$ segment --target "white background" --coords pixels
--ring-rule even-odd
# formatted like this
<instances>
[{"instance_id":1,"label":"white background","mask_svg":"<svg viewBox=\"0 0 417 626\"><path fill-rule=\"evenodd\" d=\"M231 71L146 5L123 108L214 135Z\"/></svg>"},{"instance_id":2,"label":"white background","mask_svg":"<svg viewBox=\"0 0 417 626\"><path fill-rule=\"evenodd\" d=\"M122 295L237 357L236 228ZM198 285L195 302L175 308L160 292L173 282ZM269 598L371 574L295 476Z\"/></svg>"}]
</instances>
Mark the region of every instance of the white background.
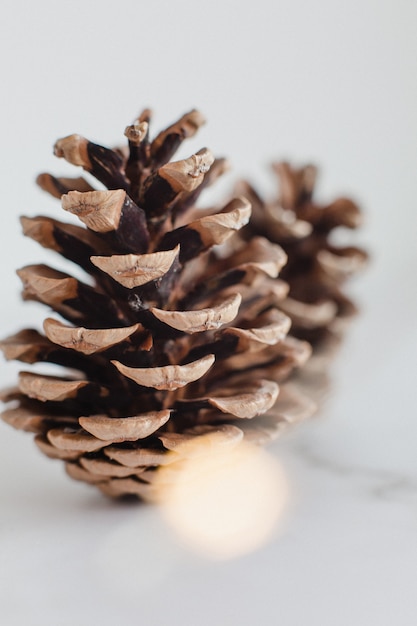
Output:
<instances>
[{"instance_id":1,"label":"white background","mask_svg":"<svg viewBox=\"0 0 417 626\"><path fill-rule=\"evenodd\" d=\"M50 150L56 138L77 132L105 145L120 142L124 128L145 105L155 109L154 133L194 106L202 110L209 122L187 148L189 153L204 145L231 159L234 168L219 190L229 190L234 179L245 174L271 194L275 186L268 169L269 160L283 157L319 163L322 173L318 192L324 200L342 193L355 197L365 209L366 227L355 238L371 250L373 264L350 288L363 309L332 371L334 392L321 414L276 443L271 450L284 467L293 495L285 523L268 544L252 554L228 562L210 562L181 546L156 509L114 504L87 487L67 479L60 465L40 456L29 436L0 423L0 621L7 626L64 626L76 624L144 624L229 625L240 624L413 626L417 621L416 577L417 563L416 266L417 158L417 5L415 0L336 0L185 1L19 2L3 1L1 11L1 154L2 224L0 232L2 336L28 325L39 325L45 313L33 304L21 304L15 268L46 259L45 252L21 236L17 215L45 213L59 217L59 204L35 188L34 179L39 171L69 172ZM1 386L13 383L19 366L1 362Z\"/></svg>"}]
</instances>

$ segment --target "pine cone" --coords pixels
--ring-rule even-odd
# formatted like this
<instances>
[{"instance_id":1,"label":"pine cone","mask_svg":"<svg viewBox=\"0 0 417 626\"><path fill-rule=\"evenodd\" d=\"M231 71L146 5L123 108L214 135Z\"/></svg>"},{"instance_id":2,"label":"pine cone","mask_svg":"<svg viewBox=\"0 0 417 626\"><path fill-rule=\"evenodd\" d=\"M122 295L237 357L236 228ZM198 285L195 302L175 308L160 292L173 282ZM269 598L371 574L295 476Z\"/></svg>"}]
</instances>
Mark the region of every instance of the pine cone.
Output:
<instances>
[{"instance_id":1,"label":"pine cone","mask_svg":"<svg viewBox=\"0 0 417 626\"><path fill-rule=\"evenodd\" d=\"M335 344L344 324L356 311L356 307L341 289L344 281L358 271L367 260L367 253L354 246L339 246L331 242L333 231L339 227L355 229L363 222L359 207L351 199L339 198L327 205L318 204L313 197L317 173L316 167L308 165L298 169L285 162L272 164L273 169L279 179L279 197L274 201L266 203L248 182L239 183L238 190L250 200L252 205L252 220L243 232L246 239L259 234L282 246L288 256L288 261L280 276L289 284L289 295L281 305L281 309L289 315L292 321L292 332L295 336L310 341L317 352L327 350L330 343Z\"/></svg>"},{"instance_id":2,"label":"pine cone","mask_svg":"<svg viewBox=\"0 0 417 626\"><path fill-rule=\"evenodd\" d=\"M1 415L13 427L36 433L35 441L45 455L64 460L69 476L95 485L111 496L134 494L144 499L153 497L157 467L181 459L181 443L200 437L215 436L231 446L243 439L260 442L274 435L284 424L307 413L312 407L286 383L293 369L303 364L310 354L310 345L287 335L291 320L278 309L289 288L276 278L287 257L280 247L261 237L254 237L243 248L227 253L218 248L250 220L250 203L242 197L235 198L217 213L199 212L193 207L201 191L225 170L225 160L215 160L207 148L185 160L170 161L183 139L193 136L204 120L197 111L193 111L149 141L149 111L145 111L125 132L129 149L106 149L76 134L57 141L54 154L84 169L108 189L96 191L85 178L57 178L45 173L37 179L41 187L61 200L63 209L77 216L87 228L41 216L21 218L24 234L81 267L89 278L84 282L46 265L28 265L17 272L24 285L23 298L46 304L69 323L49 317L44 321L44 335L33 328L23 330L0 343L6 357L27 363L48 362L76 371L53 376L28 371L20 372L18 388L3 392L3 401L15 403Z\"/></svg>"}]
</instances>

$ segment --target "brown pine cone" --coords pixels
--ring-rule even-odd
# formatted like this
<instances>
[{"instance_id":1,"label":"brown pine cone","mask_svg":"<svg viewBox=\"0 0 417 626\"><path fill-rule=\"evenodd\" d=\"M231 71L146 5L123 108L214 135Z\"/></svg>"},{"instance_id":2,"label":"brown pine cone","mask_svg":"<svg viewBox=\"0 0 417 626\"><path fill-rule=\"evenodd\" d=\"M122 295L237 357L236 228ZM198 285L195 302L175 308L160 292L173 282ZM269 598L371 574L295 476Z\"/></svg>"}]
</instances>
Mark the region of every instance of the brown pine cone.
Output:
<instances>
[{"instance_id":1,"label":"brown pine cone","mask_svg":"<svg viewBox=\"0 0 417 626\"><path fill-rule=\"evenodd\" d=\"M234 445L242 439L260 442L274 435L284 424L306 414L312 407L286 382L293 370L305 362L311 351L309 344L287 335L291 322L279 307L289 288L276 277L287 260L282 248L256 235L240 250L218 252L222 245L249 221L251 205L244 197L235 198L219 211L198 213L194 207L201 190L225 170L225 160L216 160L206 148L186 159L174 162L170 159L184 139L193 135L204 121L198 111L191 111L150 141L149 134L150 111L146 111L125 131L129 149L107 149L75 134L57 141L54 153L94 176L107 190L95 190L85 178L58 178L44 173L37 178L41 187L61 200L63 209L79 217L82 227L41 216L21 218L24 234L79 266L87 274L84 282L44 264L27 266L18 271L24 287L23 298L47 304L57 316L45 319L43 333L29 327L0 343L6 357L31 364L45 362L59 365L56 377L26 370L20 373L18 388L3 393L3 400L12 404L1 417L14 427L36 433L35 442L47 456L64 460L69 476L93 484L112 497L132 493L144 499L152 498L157 467L181 460L180 443L214 434L226 443Z\"/></svg>"},{"instance_id":2,"label":"brown pine cone","mask_svg":"<svg viewBox=\"0 0 417 626\"><path fill-rule=\"evenodd\" d=\"M359 248L352 246L339 246L332 242L333 231L339 227L355 229L362 223L362 215L356 203L346 198L339 198L326 205L318 203L314 197L314 188L318 170L312 164L297 169L286 162L272 164L273 169L279 179L279 196L271 202L264 201L255 189L245 181L238 185L239 192L249 199L252 205L252 218L250 224L241 232L246 239L260 234L283 247L289 259L280 276L289 284L289 295L281 305L281 309L289 315L292 321L292 332L295 336L309 341L317 351L322 348L321 344L334 343L346 320L356 312L356 307L341 289L345 280L362 268L367 259L367 254Z\"/></svg>"}]
</instances>

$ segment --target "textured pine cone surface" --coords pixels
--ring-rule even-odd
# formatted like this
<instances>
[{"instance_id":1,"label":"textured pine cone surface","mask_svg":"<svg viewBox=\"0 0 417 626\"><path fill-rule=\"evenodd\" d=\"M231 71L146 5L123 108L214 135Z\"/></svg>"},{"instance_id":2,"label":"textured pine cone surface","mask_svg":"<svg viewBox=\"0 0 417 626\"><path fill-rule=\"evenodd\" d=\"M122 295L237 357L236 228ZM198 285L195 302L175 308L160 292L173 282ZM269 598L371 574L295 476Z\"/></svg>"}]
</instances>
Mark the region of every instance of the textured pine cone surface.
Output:
<instances>
[{"instance_id":1,"label":"textured pine cone surface","mask_svg":"<svg viewBox=\"0 0 417 626\"><path fill-rule=\"evenodd\" d=\"M367 260L367 253L355 246L339 246L334 241L334 231L339 228L356 229L362 222L362 215L356 203L347 198L341 197L328 204L319 204L313 196L317 175L317 168L311 164L297 169L287 162L273 163L273 169L279 180L279 195L274 201L265 201L248 182L241 182L237 188L252 203L252 218L250 223L242 232L246 238L261 235L282 246L288 256L288 261L280 276L289 286L289 294L281 304L281 309L289 315L292 321L292 334L313 344L315 360L321 355L327 358L338 341L347 321L356 311L355 305L343 291L344 282L362 268Z\"/></svg>"},{"instance_id":2,"label":"textured pine cone surface","mask_svg":"<svg viewBox=\"0 0 417 626\"><path fill-rule=\"evenodd\" d=\"M287 258L281 247L258 235L229 249L225 243L249 222L252 207L244 197L237 197L219 211L197 210L195 204L200 192L223 172L226 164L205 148L185 160L170 160L184 139L193 136L204 121L198 111L192 111L150 140L149 135L150 112L146 110L125 132L128 147L115 149L104 148L76 134L57 141L54 153L93 176L107 190L95 190L85 177L59 178L43 173L37 180L42 188L61 200L62 208L80 218L81 226L42 216L21 218L24 234L79 266L86 274L85 282L41 263L17 270L23 284L23 298L48 305L56 315L45 319L43 333L30 327L0 342L5 357L29 364L52 363L59 367L56 377L32 370L20 372L18 387L3 392L2 399L9 404L1 417L13 427L35 433L35 442L47 456L63 460L70 477L93 484L110 496L134 494L143 499L153 499L159 466L180 463L188 441L215 438L216 443L233 446L244 440L261 444L277 434L284 425L310 414L312 406L289 381L293 372L307 360L312 350L307 342L288 335L292 322L279 308L288 291L288 285L277 277Z\"/></svg>"}]
</instances>

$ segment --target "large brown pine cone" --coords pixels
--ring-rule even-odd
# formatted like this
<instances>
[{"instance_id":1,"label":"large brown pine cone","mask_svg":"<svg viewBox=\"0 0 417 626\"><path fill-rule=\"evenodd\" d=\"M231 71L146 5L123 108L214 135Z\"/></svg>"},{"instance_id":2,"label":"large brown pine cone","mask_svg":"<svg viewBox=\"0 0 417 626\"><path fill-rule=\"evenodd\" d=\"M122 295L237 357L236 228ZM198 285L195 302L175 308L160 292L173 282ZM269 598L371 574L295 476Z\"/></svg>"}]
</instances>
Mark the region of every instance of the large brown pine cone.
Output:
<instances>
[{"instance_id":1,"label":"large brown pine cone","mask_svg":"<svg viewBox=\"0 0 417 626\"><path fill-rule=\"evenodd\" d=\"M294 369L303 364L310 354L310 344L287 335L291 322L279 307L289 288L276 277L286 261L284 250L262 237L253 237L246 245L227 254L220 246L249 222L251 203L239 196L218 212L199 213L194 207L198 194L224 170L224 160L215 160L207 148L185 160L170 161L181 142L194 134L204 120L197 111L192 111L150 141L148 110L125 130L129 149L107 149L75 134L57 141L54 153L91 174L109 190L95 190L85 178L57 178L45 173L37 179L41 187L61 200L63 209L77 216L85 226L78 226L42 216L22 218L23 233L81 267L88 279L84 282L46 265L29 265L17 271L24 285L23 298L47 304L57 315L44 321L44 334L34 329L25 329L0 343L6 357L27 363L50 362L69 369L52 376L32 371L20 372L18 388L3 393L3 400L12 403L3 414L3 419L14 427L36 433L35 442L47 456L64 460L69 476L95 485L109 495L135 494L144 499L152 498L157 467L181 459L181 443L213 433L233 446L243 438L261 443L288 422L306 414L312 407L286 382Z\"/></svg>"},{"instance_id":2,"label":"large brown pine cone","mask_svg":"<svg viewBox=\"0 0 417 626\"><path fill-rule=\"evenodd\" d=\"M273 169L280 181L278 198L270 202L264 201L255 189L247 182L239 183L238 190L252 203L252 218L250 223L242 232L247 239L259 234L282 246L289 259L280 276L290 285L289 295L281 305L281 309L289 315L292 321L292 332L295 336L310 341L317 351L323 350L322 344L334 343L346 320L356 312L356 307L342 290L344 281L357 272L367 260L367 254L356 246L339 246L331 240L334 231L339 228L356 229L362 222L362 215L356 203L343 197L323 206L314 199L314 190L318 169L311 164L297 169L286 162L273 163Z\"/></svg>"}]
</instances>

